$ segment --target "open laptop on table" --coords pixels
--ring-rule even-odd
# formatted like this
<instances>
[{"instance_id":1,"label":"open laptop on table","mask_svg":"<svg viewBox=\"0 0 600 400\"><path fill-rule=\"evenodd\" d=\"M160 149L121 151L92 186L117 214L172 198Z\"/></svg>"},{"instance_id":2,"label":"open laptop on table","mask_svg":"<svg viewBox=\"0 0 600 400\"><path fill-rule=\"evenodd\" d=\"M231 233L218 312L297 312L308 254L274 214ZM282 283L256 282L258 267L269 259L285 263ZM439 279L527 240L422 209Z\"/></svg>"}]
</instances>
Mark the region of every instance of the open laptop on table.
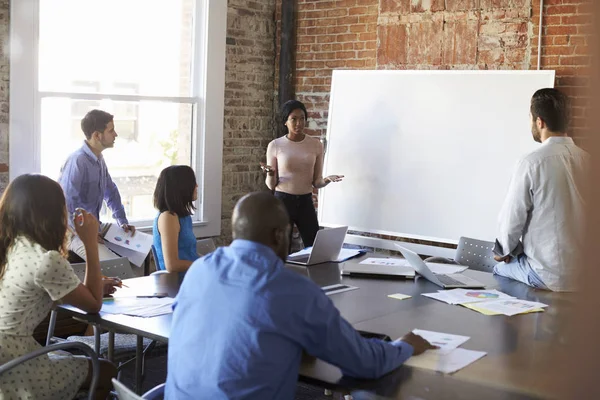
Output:
<instances>
[{"instance_id":1,"label":"open laptop on table","mask_svg":"<svg viewBox=\"0 0 600 400\"><path fill-rule=\"evenodd\" d=\"M348 228L348 226L319 230L317 233L311 252L308 254L304 254L287 258L286 262L305 266L328 262L336 261L342 248Z\"/></svg>"},{"instance_id":2,"label":"open laptop on table","mask_svg":"<svg viewBox=\"0 0 600 400\"><path fill-rule=\"evenodd\" d=\"M462 288L483 288L486 286L480 282L461 274L441 275L437 275L433 273L422 259L416 253L397 244L395 244L398 249L413 268L422 276L429 281L445 289Z\"/></svg>"},{"instance_id":3,"label":"open laptop on table","mask_svg":"<svg viewBox=\"0 0 600 400\"><path fill-rule=\"evenodd\" d=\"M388 265L372 265L356 263L347 263L343 265L342 275L353 277L362 278L398 279L413 279L415 276L415 270L411 267Z\"/></svg>"}]
</instances>

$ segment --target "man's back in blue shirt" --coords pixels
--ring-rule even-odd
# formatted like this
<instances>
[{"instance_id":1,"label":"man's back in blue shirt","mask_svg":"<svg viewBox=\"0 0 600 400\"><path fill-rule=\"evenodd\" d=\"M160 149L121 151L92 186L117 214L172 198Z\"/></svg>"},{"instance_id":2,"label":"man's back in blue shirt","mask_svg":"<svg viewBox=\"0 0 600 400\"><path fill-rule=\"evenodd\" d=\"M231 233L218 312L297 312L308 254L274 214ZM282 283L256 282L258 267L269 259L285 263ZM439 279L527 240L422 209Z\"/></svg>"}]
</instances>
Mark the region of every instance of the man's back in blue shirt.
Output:
<instances>
[{"instance_id":1,"label":"man's back in blue shirt","mask_svg":"<svg viewBox=\"0 0 600 400\"><path fill-rule=\"evenodd\" d=\"M237 239L228 247L221 248L194 263L188 272L176 300L169 344L168 371L166 394L168 399L208 398L213 399L293 399L303 350L310 354L340 367L346 375L362 378L376 378L396 368L413 354L413 346L403 342L386 343L375 339L364 339L341 316L331 301L319 287L304 277L284 268L283 262L272 249L259 243Z\"/></svg>"}]
</instances>

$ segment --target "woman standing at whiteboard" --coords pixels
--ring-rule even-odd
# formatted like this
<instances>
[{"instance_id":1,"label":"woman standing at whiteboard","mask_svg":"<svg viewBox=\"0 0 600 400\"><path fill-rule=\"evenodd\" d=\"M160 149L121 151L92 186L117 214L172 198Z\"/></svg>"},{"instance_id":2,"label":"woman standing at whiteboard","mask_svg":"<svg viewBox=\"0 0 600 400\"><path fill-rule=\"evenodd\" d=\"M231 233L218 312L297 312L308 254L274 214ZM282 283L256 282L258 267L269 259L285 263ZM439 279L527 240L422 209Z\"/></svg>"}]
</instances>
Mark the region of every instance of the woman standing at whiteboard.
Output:
<instances>
[{"instance_id":1,"label":"woman standing at whiteboard","mask_svg":"<svg viewBox=\"0 0 600 400\"><path fill-rule=\"evenodd\" d=\"M305 247L312 246L319 226L312 198L313 189L320 189L332 182L340 182L344 175L332 175L322 178L324 151L323 146L318 138L309 136L304 133L307 116L307 112L304 104L296 100L290 100L283 105L281 113L281 122L284 127L284 136L274 140L269 143L266 157L267 165L261 164L263 170L266 174L266 184L274 193L276 197L282 200L289 214L291 223L296 225L300 233Z\"/></svg>"}]
</instances>

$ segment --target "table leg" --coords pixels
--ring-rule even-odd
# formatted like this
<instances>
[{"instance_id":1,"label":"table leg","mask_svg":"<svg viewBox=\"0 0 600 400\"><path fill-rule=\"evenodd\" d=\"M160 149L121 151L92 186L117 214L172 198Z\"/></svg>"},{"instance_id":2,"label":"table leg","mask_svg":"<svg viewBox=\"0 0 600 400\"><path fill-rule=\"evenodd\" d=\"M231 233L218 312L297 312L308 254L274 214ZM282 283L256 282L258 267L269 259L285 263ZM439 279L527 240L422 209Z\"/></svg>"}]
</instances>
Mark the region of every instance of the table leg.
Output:
<instances>
[{"instance_id":1,"label":"table leg","mask_svg":"<svg viewBox=\"0 0 600 400\"><path fill-rule=\"evenodd\" d=\"M135 391L137 394L141 394L142 388L141 389L142 383L142 369L143 347L143 336L137 336L136 351L135 374Z\"/></svg>"}]
</instances>

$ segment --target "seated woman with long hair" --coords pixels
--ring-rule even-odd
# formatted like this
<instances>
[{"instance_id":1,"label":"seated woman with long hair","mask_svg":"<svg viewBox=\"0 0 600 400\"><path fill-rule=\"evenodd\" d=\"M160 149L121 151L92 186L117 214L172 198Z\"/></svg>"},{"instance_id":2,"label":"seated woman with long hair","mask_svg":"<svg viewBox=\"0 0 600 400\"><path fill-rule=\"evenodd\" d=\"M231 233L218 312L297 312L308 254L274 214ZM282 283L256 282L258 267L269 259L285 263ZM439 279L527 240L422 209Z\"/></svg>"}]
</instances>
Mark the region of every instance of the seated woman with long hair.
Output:
<instances>
[{"instance_id":1,"label":"seated woman with long hair","mask_svg":"<svg viewBox=\"0 0 600 400\"><path fill-rule=\"evenodd\" d=\"M154 206L159 212L153 223L153 244L157 257L157 269L172 272L185 273L195 260L199 258L196 247L196 239L192 226L192 215L194 208L194 202L197 198L197 191L198 187L193 169L184 165L178 165L165 168L160 173L154 193Z\"/></svg>"},{"instance_id":2,"label":"seated woman with long hair","mask_svg":"<svg viewBox=\"0 0 600 400\"><path fill-rule=\"evenodd\" d=\"M97 239L99 222L90 214L83 210L79 211L73 222L77 234L84 243L87 256L85 280L81 282L66 259L68 218L64 194L58 183L42 175L22 175L14 180L5 191L0 201L0 365L40 348L33 336L34 329L45 319L55 302L70 304L93 314L100 310L105 289L100 268ZM62 352L38 357L23 364L0 376L0 398L14 399L18 398L71 399L82 389L88 388L91 380L91 361L84 357L78 357ZM112 387L111 378L116 377L116 368L109 361L101 360L100 380L96 395L98 399L105 399Z\"/></svg>"}]
</instances>

